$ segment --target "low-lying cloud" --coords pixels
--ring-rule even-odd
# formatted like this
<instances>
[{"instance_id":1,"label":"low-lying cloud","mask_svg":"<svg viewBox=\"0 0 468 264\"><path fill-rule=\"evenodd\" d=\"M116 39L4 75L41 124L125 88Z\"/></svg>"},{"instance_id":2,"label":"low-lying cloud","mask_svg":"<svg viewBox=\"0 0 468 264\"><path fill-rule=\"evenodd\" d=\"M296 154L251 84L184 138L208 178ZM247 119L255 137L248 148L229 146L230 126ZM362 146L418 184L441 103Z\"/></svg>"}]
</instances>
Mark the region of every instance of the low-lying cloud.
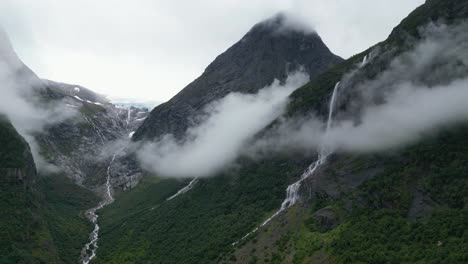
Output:
<instances>
[{"instance_id":1,"label":"low-lying cloud","mask_svg":"<svg viewBox=\"0 0 468 264\"><path fill-rule=\"evenodd\" d=\"M351 88L356 92L347 105L359 105L360 110L353 113L338 113L330 131L325 131L326 125L319 119L313 116L284 121L273 131L250 147L248 154L253 155L290 150L309 151L318 149L323 145L340 152L363 153L376 152L400 148L419 141L440 131L456 125L468 122L468 52L468 23L450 27L443 25L430 24L420 31L424 39L414 44L413 49L393 59L389 68L373 80L369 80L355 87L347 87L348 82L359 69L345 76L339 88L341 92Z\"/></svg>"},{"instance_id":2,"label":"low-lying cloud","mask_svg":"<svg viewBox=\"0 0 468 264\"><path fill-rule=\"evenodd\" d=\"M421 30L423 39L418 41L408 39L413 48L393 59L388 69L373 79L354 85L352 80L363 68L361 64L344 76L340 86L333 124L328 132L323 120L313 115L292 119L281 118L289 94L303 83L305 76L298 75L292 76L283 88L277 82L255 95L232 94L206 108L209 117L199 126L189 130L187 140L183 143L179 143L169 136L160 141L147 145L138 155L144 167L162 176L177 177L197 177L208 176L227 168L241 155L257 158L261 158L272 153L298 151L302 153L315 153L324 146L337 152L370 153L400 148L416 142L445 129L468 121L468 23L452 27L432 24ZM262 138L254 140L255 135L274 120L278 120L274 128L269 130ZM379 54L375 54L365 67L372 67L372 63L381 56L388 56L393 51L383 51ZM347 108L349 112L339 112L339 104L344 101L348 104L359 107ZM352 89L351 101L339 99L346 94L346 89Z\"/></svg>"},{"instance_id":3,"label":"low-lying cloud","mask_svg":"<svg viewBox=\"0 0 468 264\"><path fill-rule=\"evenodd\" d=\"M40 79L24 65L15 53L5 33L0 29L0 89L1 93L0 100L0 114L5 115L11 122L18 131L26 140L30 144L37 167L41 170L54 170L53 166L47 163L39 154L39 147L35 139L35 135L42 132L48 126L61 122L75 114L74 110L60 104L46 105L39 100L37 93L42 83Z\"/></svg>"},{"instance_id":4,"label":"low-lying cloud","mask_svg":"<svg viewBox=\"0 0 468 264\"><path fill-rule=\"evenodd\" d=\"M258 132L282 114L287 103L288 96L296 89L308 81L308 76L302 72L298 72L289 76L284 85L275 80L271 86L263 88L256 94L250 94L232 93L220 100L212 103L205 109L206 119L199 125L188 130L186 140L182 143L177 141L170 135L165 136L162 140L145 145L138 153L139 160L145 169L152 171L162 176L173 177L197 177L210 176L226 168L237 159L245 144Z\"/></svg>"},{"instance_id":5,"label":"low-lying cloud","mask_svg":"<svg viewBox=\"0 0 468 264\"><path fill-rule=\"evenodd\" d=\"M395 92L387 97L387 102L383 105L368 107L363 114L360 125L356 125L351 121L341 121L328 133L327 137L331 146L335 149L351 152L372 152L401 147L420 140L450 126L464 122L468 122L468 79L454 81L450 84L430 88L418 86L410 83L401 84Z\"/></svg>"}]
</instances>

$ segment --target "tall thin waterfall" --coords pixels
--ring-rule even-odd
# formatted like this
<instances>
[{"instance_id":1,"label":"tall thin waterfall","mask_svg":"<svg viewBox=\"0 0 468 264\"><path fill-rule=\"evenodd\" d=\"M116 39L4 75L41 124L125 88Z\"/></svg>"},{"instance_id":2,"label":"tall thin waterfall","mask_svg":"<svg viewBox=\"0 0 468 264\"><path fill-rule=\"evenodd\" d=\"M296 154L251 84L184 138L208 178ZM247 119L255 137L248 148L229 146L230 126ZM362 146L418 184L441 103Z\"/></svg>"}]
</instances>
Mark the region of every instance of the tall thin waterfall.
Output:
<instances>
[{"instance_id":1,"label":"tall thin waterfall","mask_svg":"<svg viewBox=\"0 0 468 264\"><path fill-rule=\"evenodd\" d=\"M330 102L329 106L329 110L326 128L324 139L318 153L318 159L309 166L302 175L300 179L296 182L288 186L286 192L286 197L282 204L280 209L263 223L262 223L261 227L265 225L269 222L275 217L286 209L293 205L298 201L299 197L299 190L302 184L302 182L310 177L316 172L318 168L326 162L326 160L331 153L331 150L328 143L328 139L327 135L332 126L333 121L334 111L336 100L338 93L340 82L335 85L333 92Z\"/></svg>"},{"instance_id":2,"label":"tall thin waterfall","mask_svg":"<svg viewBox=\"0 0 468 264\"><path fill-rule=\"evenodd\" d=\"M314 175L318 168L325 163L328 157L332 152L332 150L329 145L328 133L332 127L333 123L334 111L337 97L340 85L339 81L335 86L333 92L330 102L329 107L328 117L326 127L324 139L319 150L318 155L318 159L314 162L305 170L300 179L296 182L288 186L286 190L286 196L285 200L281 203L281 208L277 211L270 217L261 224L260 227L264 226L277 216L288 208L295 204L299 199L299 191L303 181ZM259 229L257 227L241 239L242 240L246 238ZM239 242L235 242L233 245L237 244Z\"/></svg>"},{"instance_id":3,"label":"tall thin waterfall","mask_svg":"<svg viewBox=\"0 0 468 264\"><path fill-rule=\"evenodd\" d=\"M363 66L367 63L368 59L368 55L365 55L362 61L360 66L362 67Z\"/></svg>"}]
</instances>

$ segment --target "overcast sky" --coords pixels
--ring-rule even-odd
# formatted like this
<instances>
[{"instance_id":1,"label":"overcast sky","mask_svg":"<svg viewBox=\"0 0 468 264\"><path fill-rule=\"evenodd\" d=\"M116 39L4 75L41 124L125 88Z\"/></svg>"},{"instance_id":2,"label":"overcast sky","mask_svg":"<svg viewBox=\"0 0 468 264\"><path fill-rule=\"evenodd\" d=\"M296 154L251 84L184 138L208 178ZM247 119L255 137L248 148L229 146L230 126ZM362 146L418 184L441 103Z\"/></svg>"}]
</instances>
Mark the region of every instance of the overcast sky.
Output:
<instances>
[{"instance_id":1,"label":"overcast sky","mask_svg":"<svg viewBox=\"0 0 468 264\"><path fill-rule=\"evenodd\" d=\"M8 33L18 54L28 66L43 78L82 85L107 95L164 101L169 99L199 75L214 58L236 42L256 23L281 11L294 15L315 28L325 42L335 54L347 58L386 38L393 28L416 7L422 4L423 0L247 0L110 0L0 0L0 23Z\"/></svg>"}]
</instances>

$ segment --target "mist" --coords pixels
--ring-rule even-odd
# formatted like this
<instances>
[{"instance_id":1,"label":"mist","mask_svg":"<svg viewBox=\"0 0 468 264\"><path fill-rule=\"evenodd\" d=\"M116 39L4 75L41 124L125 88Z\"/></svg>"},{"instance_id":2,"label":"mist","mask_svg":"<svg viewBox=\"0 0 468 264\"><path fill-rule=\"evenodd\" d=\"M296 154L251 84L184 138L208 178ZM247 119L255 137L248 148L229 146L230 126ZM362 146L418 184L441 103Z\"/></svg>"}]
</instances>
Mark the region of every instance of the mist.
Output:
<instances>
[{"instance_id":1,"label":"mist","mask_svg":"<svg viewBox=\"0 0 468 264\"><path fill-rule=\"evenodd\" d=\"M12 47L7 36L0 27L0 88L1 92L0 101L0 114L6 116L16 129L23 136L30 146L38 169L44 171L56 171L55 167L48 163L39 155L40 150L34 136L43 132L46 127L63 121L72 116L76 113L74 109L69 108L59 103L51 103L47 105L41 102L38 94L43 85L41 80L21 62Z\"/></svg>"},{"instance_id":2,"label":"mist","mask_svg":"<svg viewBox=\"0 0 468 264\"><path fill-rule=\"evenodd\" d=\"M204 109L204 119L199 125L188 130L185 142L177 142L171 135L167 135L161 140L144 145L137 153L139 159L144 169L151 171L161 176L170 177L203 177L210 176L230 167L239 156L246 142L262 129L282 114L287 103L287 98L293 91L307 82L309 78L305 73L297 72L289 76L284 84L276 80L269 86L262 89L256 94L250 94L232 93L220 100L212 103Z\"/></svg>"},{"instance_id":3,"label":"mist","mask_svg":"<svg viewBox=\"0 0 468 264\"><path fill-rule=\"evenodd\" d=\"M397 91L389 97L386 104L367 108L362 118L362 123L356 126L350 121L343 121L330 131L328 136L329 144L336 149L351 152L359 152L382 151L387 149L398 148L421 140L451 126L468 121L468 110L467 106L468 96L468 79L456 81L450 84L431 88L416 86L410 83L401 85Z\"/></svg>"},{"instance_id":4,"label":"mist","mask_svg":"<svg viewBox=\"0 0 468 264\"><path fill-rule=\"evenodd\" d=\"M464 23L457 26L449 27L445 25L431 24L421 30L422 41L407 40L413 48L393 59L389 68L374 79L363 82L356 87L349 87L349 80L359 70L359 66L342 78L339 95L348 89L354 89L353 98L346 104L359 106L360 110L352 113L337 112L332 128L325 132L325 123L313 115L284 120L272 131L247 149L246 154L255 157L274 152L292 151L313 152L324 145L338 152L359 153L372 153L403 148L418 142L443 130L468 122L468 78L464 78L468 73L468 24Z\"/></svg>"},{"instance_id":5,"label":"mist","mask_svg":"<svg viewBox=\"0 0 468 264\"><path fill-rule=\"evenodd\" d=\"M438 24L431 24L420 30L422 40L407 38L407 44L412 48L392 59L389 67L373 79L361 82L356 86L352 86L350 80L364 67L360 63L350 72L344 75L339 88L338 105L340 101L340 94L351 88L354 94L348 104L358 106L359 110L351 113L340 112L339 107L335 106L335 115L332 127L329 131L325 131L326 125L323 120L312 113L306 116L284 119L283 114L289 94L307 80L303 74L292 75L283 87L277 81L254 95L231 94L219 101L215 102L205 109L206 119L199 126L189 129L185 142L177 142L170 134L157 142L148 143L138 151L139 160L144 168L159 175L169 177L196 177L211 176L224 169L229 169L239 156L261 159L275 153L291 153L312 154L324 146L337 152L360 153L373 153L406 147L446 129L468 121L468 78L464 78L468 72L468 23L452 27ZM276 125L260 138L254 136L275 120ZM379 48L373 52L373 57L385 56L385 52L380 53ZM372 68L372 58L365 64Z\"/></svg>"},{"instance_id":6,"label":"mist","mask_svg":"<svg viewBox=\"0 0 468 264\"><path fill-rule=\"evenodd\" d=\"M290 13L286 12L280 12L271 18L265 21L261 22L270 27L275 29L273 34L282 35L286 35L292 32L297 32L302 33L306 35L316 33L316 32L313 26L309 25L299 18Z\"/></svg>"}]
</instances>

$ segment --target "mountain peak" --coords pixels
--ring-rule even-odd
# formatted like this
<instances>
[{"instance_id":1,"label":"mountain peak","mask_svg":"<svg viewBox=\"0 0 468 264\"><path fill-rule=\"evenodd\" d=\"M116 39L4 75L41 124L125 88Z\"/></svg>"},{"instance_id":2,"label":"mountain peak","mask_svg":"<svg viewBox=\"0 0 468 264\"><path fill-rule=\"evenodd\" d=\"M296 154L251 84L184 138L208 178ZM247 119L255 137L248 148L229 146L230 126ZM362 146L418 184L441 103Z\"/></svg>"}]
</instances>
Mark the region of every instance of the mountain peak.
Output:
<instances>
[{"instance_id":1,"label":"mountain peak","mask_svg":"<svg viewBox=\"0 0 468 264\"><path fill-rule=\"evenodd\" d=\"M282 36L287 35L293 33L307 35L316 34L315 30L309 25L297 18L284 12L280 12L265 20L257 24L252 28L251 32L259 32L259 31L271 33L274 36Z\"/></svg>"},{"instance_id":2,"label":"mountain peak","mask_svg":"<svg viewBox=\"0 0 468 264\"><path fill-rule=\"evenodd\" d=\"M302 69L312 78L316 76L343 59L333 54L314 31L281 12L271 18L257 24L239 41L217 57L205 70L202 75L187 86L169 101L155 108L151 114L134 135L135 140L159 138L170 133L178 139L182 139L187 129L194 124L195 117L200 114L205 106L212 102L220 99L233 92L250 93L255 93L262 88L271 84L275 79L285 81L289 73Z\"/></svg>"}]
</instances>

